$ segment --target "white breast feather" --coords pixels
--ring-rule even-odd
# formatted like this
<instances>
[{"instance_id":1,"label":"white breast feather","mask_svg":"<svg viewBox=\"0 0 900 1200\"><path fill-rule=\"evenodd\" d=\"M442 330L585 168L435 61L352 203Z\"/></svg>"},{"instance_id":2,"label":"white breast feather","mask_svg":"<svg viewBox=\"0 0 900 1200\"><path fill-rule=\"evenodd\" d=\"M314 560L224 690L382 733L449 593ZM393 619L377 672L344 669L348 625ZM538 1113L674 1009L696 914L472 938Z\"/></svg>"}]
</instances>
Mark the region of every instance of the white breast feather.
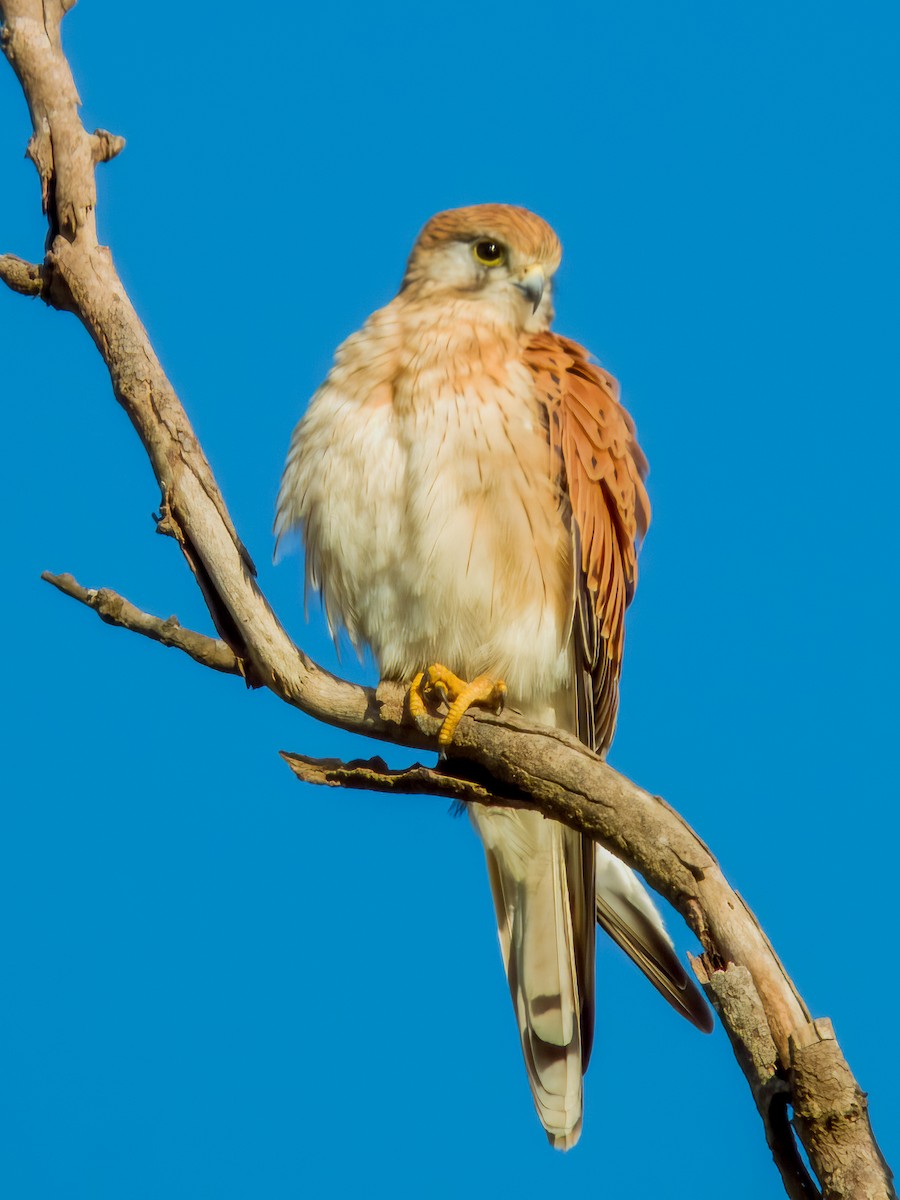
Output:
<instances>
[{"instance_id":1,"label":"white breast feather","mask_svg":"<svg viewBox=\"0 0 900 1200\"><path fill-rule=\"evenodd\" d=\"M570 677L571 578L568 537L553 492L546 435L540 421L530 374L517 360L513 343L506 363L483 355L479 330L450 309L441 325L415 329L416 353L403 352L409 332L387 306L339 350L335 366L295 431L279 498L278 533L298 524L305 534L308 582L321 591L331 627L344 626L354 644L369 644L384 677L407 679L433 661L442 662L466 679L485 672L507 680L511 703L535 717L567 724L568 698L556 712ZM485 330L482 336L496 346L496 331Z\"/></svg>"}]
</instances>

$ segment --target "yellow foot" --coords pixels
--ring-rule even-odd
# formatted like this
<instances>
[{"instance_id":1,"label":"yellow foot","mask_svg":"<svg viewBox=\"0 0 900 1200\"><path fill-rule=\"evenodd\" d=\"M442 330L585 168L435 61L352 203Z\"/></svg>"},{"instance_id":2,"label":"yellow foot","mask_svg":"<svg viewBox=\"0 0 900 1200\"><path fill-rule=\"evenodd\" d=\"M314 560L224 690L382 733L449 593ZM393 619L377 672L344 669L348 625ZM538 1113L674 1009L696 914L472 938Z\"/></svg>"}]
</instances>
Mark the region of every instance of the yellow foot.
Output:
<instances>
[{"instance_id":1,"label":"yellow foot","mask_svg":"<svg viewBox=\"0 0 900 1200\"><path fill-rule=\"evenodd\" d=\"M409 690L409 706L411 714L415 720L426 715L426 702L432 700L447 702L451 706L438 734L438 742L442 749L450 745L460 720L471 706L478 705L498 712L502 709L507 690L505 682L484 674L467 683L441 664L434 664L414 678Z\"/></svg>"}]
</instances>

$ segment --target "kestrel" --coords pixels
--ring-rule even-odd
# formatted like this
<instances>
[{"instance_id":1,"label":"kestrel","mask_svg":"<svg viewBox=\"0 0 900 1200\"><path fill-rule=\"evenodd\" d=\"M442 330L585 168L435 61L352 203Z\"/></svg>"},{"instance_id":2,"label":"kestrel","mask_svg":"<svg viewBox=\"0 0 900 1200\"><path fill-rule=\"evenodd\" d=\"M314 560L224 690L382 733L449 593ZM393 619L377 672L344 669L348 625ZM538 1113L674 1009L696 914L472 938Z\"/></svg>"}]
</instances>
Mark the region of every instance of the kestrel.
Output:
<instances>
[{"instance_id":1,"label":"kestrel","mask_svg":"<svg viewBox=\"0 0 900 1200\"><path fill-rule=\"evenodd\" d=\"M562 257L558 237L544 220L523 208L490 204L442 212L426 223L413 248L398 295L338 349L332 369L293 434L278 500L276 534L299 526L305 539L307 584L320 591L333 633L343 627L356 647L369 646L383 678L411 684L412 711L443 697L455 702L440 735L445 745L468 704L507 701L529 719L570 731L603 756L616 724L626 608L635 592L638 547L649 521L645 460L615 382L579 345L552 332L551 281ZM568 1150L582 1131L582 1079L591 1051L594 1015L595 918L675 1008L703 1030L712 1027L706 1004L683 970L651 898L629 868L579 834L532 811L471 805L468 813L484 845L501 946L534 1103L552 1145Z\"/></svg>"}]
</instances>

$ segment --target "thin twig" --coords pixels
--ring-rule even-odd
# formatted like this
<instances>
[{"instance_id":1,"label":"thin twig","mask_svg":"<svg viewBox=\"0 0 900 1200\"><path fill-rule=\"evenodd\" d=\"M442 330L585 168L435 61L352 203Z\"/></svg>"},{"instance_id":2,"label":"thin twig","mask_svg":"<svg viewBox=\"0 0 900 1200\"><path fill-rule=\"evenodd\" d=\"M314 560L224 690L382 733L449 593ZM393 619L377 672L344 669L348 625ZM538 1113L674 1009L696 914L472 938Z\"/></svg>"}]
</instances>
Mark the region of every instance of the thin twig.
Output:
<instances>
[{"instance_id":1,"label":"thin twig","mask_svg":"<svg viewBox=\"0 0 900 1200\"><path fill-rule=\"evenodd\" d=\"M238 675L243 674L240 662L226 643L182 627L174 615L164 619L145 613L110 588L88 589L79 584L70 573L57 575L45 570L40 577L60 591L95 611L104 622L130 630L168 647L181 650L201 665L224 673Z\"/></svg>"},{"instance_id":2,"label":"thin twig","mask_svg":"<svg viewBox=\"0 0 900 1200\"><path fill-rule=\"evenodd\" d=\"M447 773L419 764L400 770L391 770L381 757L347 762L333 758L316 758L280 750L281 756L299 780L311 784L395 794L425 794L443 797L459 803L508 804L508 800L497 797L487 788L471 779Z\"/></svg>"}]
</instances>

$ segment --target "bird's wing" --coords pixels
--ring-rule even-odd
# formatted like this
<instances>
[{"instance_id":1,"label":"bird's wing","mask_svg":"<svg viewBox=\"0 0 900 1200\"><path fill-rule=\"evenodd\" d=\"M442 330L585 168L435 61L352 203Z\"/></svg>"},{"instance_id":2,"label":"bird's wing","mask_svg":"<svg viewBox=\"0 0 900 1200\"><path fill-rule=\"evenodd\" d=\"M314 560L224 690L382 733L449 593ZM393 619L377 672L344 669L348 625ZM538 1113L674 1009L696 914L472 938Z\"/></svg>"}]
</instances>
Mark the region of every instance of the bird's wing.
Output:
<instances>
[{"instance_id":1,"label":"bird's wing","mask_svg":"<svg viewBox=\"0 0 900 1200\"><path fill-rule=\"evenodd\" d=\"M711 1032L713 1025L712 1016L703 995L683 968L659 913L648 892L633 871L599 844L596 848L596 914L598 923L626 953L674 1009L703 1032Z\"/></svg>"},{"instance_id":2,"label":"bird's wing","mask_svg":"<svg viewBox=\"0 0 900 1200\"><path fill-rule=\"evenodd\" d=\"M609 747L615 728L624 641L624 616L637 584L637 550L650 522L650 504L644 485L648 464L637 442L634 423L619 401L616 380L589 359L586 351L576 343L548 332L534 336L527 346L526 361L533 373L538 397L546 409L552 473L557 480L573 543L574 597L573 630L578 737L603 756ZM598 922L676 1010L701 1029L711 1029L710 1013L700 993L683 970L655 906L634 873L601 846L596 847L596 913Z\"/></svg>"},{"instance_id":3,"label":"bird's wing","mask_svg":"<svg viewBox=\"0 0 900 1200\"><path fill-rule=\"evenodd\" d=\"M605 753L613 739L618 705L618 687L624 644L624 613L634 594L637 578L637 549L650 521L650 504L644 484L648 464L637 443L634 423L619 401L616 380L589 359L586 351L576 343L549 332L533 336L526 349L526 362L533 373L538 397L547 412L552 474L557 478L572 532L575 606L574 629L579 737L599 753Z\"/></svg>"}]
</instances>

